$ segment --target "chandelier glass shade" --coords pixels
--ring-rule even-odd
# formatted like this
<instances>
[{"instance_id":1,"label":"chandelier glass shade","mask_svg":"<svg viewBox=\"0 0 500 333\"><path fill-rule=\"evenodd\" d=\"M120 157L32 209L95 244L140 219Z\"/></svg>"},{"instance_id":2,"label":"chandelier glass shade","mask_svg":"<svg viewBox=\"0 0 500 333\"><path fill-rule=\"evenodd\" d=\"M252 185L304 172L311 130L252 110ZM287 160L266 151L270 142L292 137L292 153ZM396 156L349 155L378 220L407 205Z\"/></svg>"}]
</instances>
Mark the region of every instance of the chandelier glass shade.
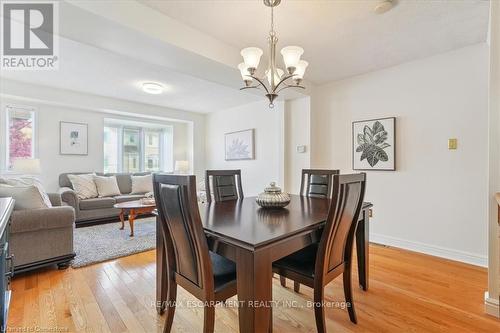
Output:
<instances>
[{"instance_id":1,"label":"chandelier glass shade","mask_svg":"<svg viewBox=\"0 0 500 333\"><path fill-rule=\"evenodd\" d=\"M265 95L268 99L270 108L274 107L273 101L278 97L278 93L283 90L289 88L297 88L304 89L305 87L301 85L308 63L300 58L304 52L303 48L296 46L287 46L281 49L281 53L286 71L277 67L276 60L276 48L278 39L274 30L274 8L280 4L281 0L263 0L264 4L271 8L271 27L268 38L269 48L269 62L267 70L265 70L265 78L259 78L256 74L261 58L263 54L263 50L257 47L248 47L241 50L241 55L244 61L238 65L245 86L239 89L265 89Z\"/></svg>"}]
</instances>

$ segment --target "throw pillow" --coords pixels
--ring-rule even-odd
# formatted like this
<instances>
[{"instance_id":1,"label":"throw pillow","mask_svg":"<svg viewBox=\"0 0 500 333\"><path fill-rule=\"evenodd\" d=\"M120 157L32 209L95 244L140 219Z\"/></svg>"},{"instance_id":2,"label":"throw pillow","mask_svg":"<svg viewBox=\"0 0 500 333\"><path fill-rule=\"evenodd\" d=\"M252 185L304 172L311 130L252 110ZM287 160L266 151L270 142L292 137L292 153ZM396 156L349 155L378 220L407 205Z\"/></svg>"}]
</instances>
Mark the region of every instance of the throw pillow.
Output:
<instances>
[{"instance_id":1,"label":"throw pillow","mask_svg":"<svg viewBox=\"0 0 500 333\"><path fill-rule=\"evenodd\" d=\"M15 200L15 204L14 209L17 210L32 209L47 208L52 207L47 205L44 201L42 196L38 188L34 185L29 185L25 186L19 185L14 185L0 184L0 197L11 197Z\"/></svg>"},{"instance_id":2,"label":"throw pillow","mask_svg":"<svg viewBox=\"0 0 500 333\"><path fill-rule=\"evenodd\" d=\"M99 198L100 197L107 197L116 196L121 194L118 185L117 181L116 176L104 177L106 176L94 176L94 180L97 190Z\"/></svg>"},{"instance_id":3,"label":"throw pillow","mask_svg":"<svg viewBox=\"0 0 500 333\"><path fill-rule=\"evenodd\" d=\"M131 194L142 194L153 191L152 176L150 173L149 175L139 176L131 176L132 182L132 189Z\"/></svg>"},{"instance_id":4,"label":"throw pillow","mask_svg":"<svg viewBox=\"0 0 500 333\"><path fill-rule=\"evenodd\" d=\"M0 182L8 185L15 186L28 186L32 185L36 187L39 191L42 198L44 202L47 207L52 207L52 204L41 182L37 179L33 177L21 177L19 178L3 178Z\"/></svg>"},{"instance_id":5,"label":"throw pillow","mask_svg":"<svg viewBox=\"0 0 500 333\"><path fill-rule=\"evenodd\" d=\"M73 189L76 193L79 199L85 199L94 198L98 197L98 194L94 179L95 174L82 174L78 175L67 175L72 185Z\"/></svg>"}]
</instances>

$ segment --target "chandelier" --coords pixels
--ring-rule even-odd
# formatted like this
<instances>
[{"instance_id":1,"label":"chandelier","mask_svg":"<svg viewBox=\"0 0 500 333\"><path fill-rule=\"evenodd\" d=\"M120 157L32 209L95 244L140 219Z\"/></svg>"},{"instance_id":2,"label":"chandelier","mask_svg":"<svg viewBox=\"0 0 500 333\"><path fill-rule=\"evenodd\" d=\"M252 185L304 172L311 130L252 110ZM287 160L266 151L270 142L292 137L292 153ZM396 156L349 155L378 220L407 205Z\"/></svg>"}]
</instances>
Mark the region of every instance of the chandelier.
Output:
<instances>
[{"instance_id":1,"label":"chandelier","mask_svg":"<svg viewBox=\"0 0 500 333\"><path fill-rule=\"evenodd\" d=\"M266 92L265 96L269 99L269 107L274 108L273 102L278 97L278 93L283 90L289 88L305 88L301 84L308 62L300 59L304 51L300 46L286 46L281 50L287 74L276 65L276 47L278 40L274 27L274 8L280 4L281 0L263 0L264 4L271 8L271 26L268 39L269 45L269 66L265 73L265 78L259 78L255 75L263 52L262 49L255 47L247 47L240 51L244 61L238 65L242 78L246 85L239 90L250 89L256 89L263 88ZM254 80L258 83L253 84ZM265 83L266 79L268 84Z\"/></svg>"}]
</instances>

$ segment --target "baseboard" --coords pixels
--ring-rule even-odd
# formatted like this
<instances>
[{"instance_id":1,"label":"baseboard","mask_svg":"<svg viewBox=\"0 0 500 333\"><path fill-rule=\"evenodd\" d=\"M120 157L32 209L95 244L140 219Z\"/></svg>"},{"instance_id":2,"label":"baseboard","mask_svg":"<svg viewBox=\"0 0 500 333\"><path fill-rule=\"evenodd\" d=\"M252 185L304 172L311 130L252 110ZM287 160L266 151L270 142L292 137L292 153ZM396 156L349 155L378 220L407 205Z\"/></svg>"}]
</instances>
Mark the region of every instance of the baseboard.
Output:
<instances>
[{"instance_id":1,"label":"baseboard","mask_svg":"<svg viewBox=\"0 0 500 333\"><path fill-rule=\"evenodd\" d=\"M487 267L488 265L488 257L457 250L407 240L373 233L370 233L370 242L391 246L405 249L430 255L453 260L478 266Z\"/></svg>"},{"instance_id":2,"label":"baseboard","mask_svg":"<svg viewBox=\"0 0 500 333\"><path fill-rule=\"evenodd\" d=\"M484 300L485 306L485 312L490 315L500 318L500 314L499 299L491 298L489 297L489 293L485 292Z\"/></svg>"}]
</instances>

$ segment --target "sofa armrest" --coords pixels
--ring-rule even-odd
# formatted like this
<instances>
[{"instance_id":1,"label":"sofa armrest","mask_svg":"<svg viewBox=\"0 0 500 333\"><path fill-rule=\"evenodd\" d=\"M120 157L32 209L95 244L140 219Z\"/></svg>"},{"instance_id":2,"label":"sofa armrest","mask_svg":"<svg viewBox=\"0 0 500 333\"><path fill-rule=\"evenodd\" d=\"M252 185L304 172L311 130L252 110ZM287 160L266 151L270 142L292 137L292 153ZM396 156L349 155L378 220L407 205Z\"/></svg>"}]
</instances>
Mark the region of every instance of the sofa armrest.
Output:
<instances>
[{"instance_id":1,"label":"sofa armrest","mask_svg":"<svg viewBox=\"0 0 500 333\"><path fill-rule=\"evenodd\" d=\"M73 207L64 206L59 207L44 208L36 209L16 210L12 213L11 220L11 233L16 233L34 231L46 229L65 228L71 227L72 229L75 219L75 213Z\"/></svg>"},{"instance_id":2,"label":"sofa armrest","mask_svg":"<svg viewBox=\"0 0 500 333\"><path fill-rule=\"evenodd\" d=\"M52 205L53 206L60 206L62 205L61 198L61 194L59 193L47 193L47 194Z\"/></svg>"},{"instance_id":3,"label":"sofa armrest","mask_svg":"<svg viewBox=\"0 0 500 333\"><path fill-rule=\"evenodd\" d=\"M79 199L75 191L68 187L63 187L59 189L59 193L61 196L62 201L66 203L74 209L76 214L78 215L79 209Z\"/></svg>"}]
</instances>

